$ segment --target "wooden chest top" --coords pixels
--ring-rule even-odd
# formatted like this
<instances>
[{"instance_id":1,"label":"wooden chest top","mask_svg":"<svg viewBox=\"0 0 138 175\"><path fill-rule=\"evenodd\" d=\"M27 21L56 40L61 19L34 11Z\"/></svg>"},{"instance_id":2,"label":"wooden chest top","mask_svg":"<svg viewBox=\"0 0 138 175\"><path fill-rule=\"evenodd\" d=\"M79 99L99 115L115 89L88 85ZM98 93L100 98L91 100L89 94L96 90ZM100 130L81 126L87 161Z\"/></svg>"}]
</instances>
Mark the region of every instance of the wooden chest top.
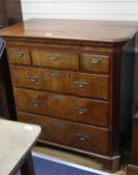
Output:
<instances>
[{"instance_id":1,"label":"wooden chest top","mask_svg":"<svg viewBox=\"0 0 138 175\"><path fill-rule=\"evenodd\" d=\"M118 42L124 42L132 38L136 32L137 30L137 25L136 23L128 22L120 22L102 21L80 20L73 20L43 19L31 19L24 22L5 29L1 30L0 34L1 36L10 37L23 37L27 38L54 39L75 40L90 41L111 42L111 43Z\"/></svg>"}]
</instances>

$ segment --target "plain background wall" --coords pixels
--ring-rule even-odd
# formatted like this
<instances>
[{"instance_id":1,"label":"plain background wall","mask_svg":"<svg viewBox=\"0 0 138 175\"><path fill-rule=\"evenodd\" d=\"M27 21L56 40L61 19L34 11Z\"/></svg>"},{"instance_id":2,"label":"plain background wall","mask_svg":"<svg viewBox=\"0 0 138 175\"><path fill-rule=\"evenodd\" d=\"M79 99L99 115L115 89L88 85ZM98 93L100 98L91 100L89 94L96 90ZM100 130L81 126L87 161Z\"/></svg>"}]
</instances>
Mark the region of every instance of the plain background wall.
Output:
<instances>
[{"instance_id":1,"label":"plain background wall","mask_svg":"<svg viewBox=\"0 0 138 175\"><path fill-rule=\"evenodd\" d=\"M42 18L57 18L86 19L92 19L113 20L127 20L136 21L138 18L138 0L21 0L23 13L23 18L25 19L37 17Z\"/></svg>"},{"instance_id":2,"label":"plain background wall","mask_svg":"<svg viewBox=\"0 0 138 175\"><path fill-rule=\"evenodd\" d=\"M138 0L21 0L21 3L23 15L23 19L25 20L31 18L55 18L74 19L83 19L104 20L110 20L133 21L137 21L138 23ZM136 53L134 71L134 105L138 104L138 49L136 49ZM137 33L136 42L136 48L138 48L138 35ZM17 5L18 1L15 1L15 5Z\"/></svg>"}]
</instances>

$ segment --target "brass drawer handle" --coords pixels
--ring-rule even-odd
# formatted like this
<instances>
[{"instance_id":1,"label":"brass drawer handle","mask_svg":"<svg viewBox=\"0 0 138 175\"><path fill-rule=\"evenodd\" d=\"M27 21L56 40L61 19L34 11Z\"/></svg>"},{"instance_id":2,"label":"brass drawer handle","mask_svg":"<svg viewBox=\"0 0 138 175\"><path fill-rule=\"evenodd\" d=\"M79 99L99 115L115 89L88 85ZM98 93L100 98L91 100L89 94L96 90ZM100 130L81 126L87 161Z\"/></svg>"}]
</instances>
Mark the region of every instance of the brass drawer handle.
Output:
<instances>
[{"instance_id":1,"label":"brass drawer handle","mask_svg":"<svg viewBox=\"0 0 138 175\"><path fill-rule=\"evenodd\" d=\"M22 56L26 53L23 51L14 50L15 56L18 58L22 58Z\"/></svg>"},{"instance_id":2,"label":"brass drawer handle","mask_svg":"<svg viewBox=\"0 0 138 175\"><path fill-rule=\"evenodd\" d=\"M56 61L60 59L61 58L60 55L56 55L50 54L52 55L48 55L48 59L52 61Z\"/></svg>"},{"instance_id":3,"label":"brass drawer handle","mask_svg":"<svg viewBox=\"0 0 138 175\"><path fill-rule=\"evenodd\" d=\"M79 134L78 132L77 137L80 137L78 138L82 141L84 141L90 137L86 134L80 133Z\"/></svg>"},{"instance_id":4,"label":"brass drawer handle","mask_svg":"<svg viewBox=\"0 0 138 175\"><path fill-rule=\"evenodd\" d=\"M51 76L56 79L60 78L61 74L61 73L57 71L53 71L52 73L51 71Z\"/></svg>"},{"instance_id":5,"label":"brass drawer handle","mask_svg":"<svg viewBox=\"0 0 138 175\"><path fill-rule=\"evenodd\" d=\"M40 80L40 77L38 76L29 76L28 79L33 82L36 82Z\"/></svg>"},{"instance_id":6,"label":"brass drawer handle","mask_svg":"<svg viewBox=\"0 0 138 175\"><path fill-rule=\"evenodd\" d=\"M32 101L32 105L37 106L42 104L42 101L37 99L33 99Z\"/></svg>"},{"instance_id":7,"label":"brass drawer handle","mask_svg":"<svg viewBox=\"0 0 138 175\"><path fill-rule=\"evenodd\" d=\"M52 96L53 100L56 100L54 101L59 102L64 98L60 95L54 95Z\"/></svg>"},{"instance_id":8,"label":"brass drawer handle","mask_svg":"<svg viewBox=\"0 0 138 175\"><path fill-rule=\"evenodd\" d=\"M82 115L83 114L84 114L89 111L88 110L87 108L77 107L76 106L75 111Z\"/></svg>"},{"instance_id":9,"label":"brass drawer handle","mask_svg":"<svg viewBox=\"0 0 138 175\"><path fill-rule=\"evenodd\" d=\"M91 64L100 64L101 60L97 57L90 57L89 59Z\"/></svg>"},{"instance_id":10,"label":"brass drawer handle","mask_svg":"<svg viewBox=\"0 0 138 175\"><path fill-rule=\"evenodd\" d=\"M87 82L75 81L74 84L76 87L80 88L84 88L89 84Z\"/></svg>"}]
</instances>

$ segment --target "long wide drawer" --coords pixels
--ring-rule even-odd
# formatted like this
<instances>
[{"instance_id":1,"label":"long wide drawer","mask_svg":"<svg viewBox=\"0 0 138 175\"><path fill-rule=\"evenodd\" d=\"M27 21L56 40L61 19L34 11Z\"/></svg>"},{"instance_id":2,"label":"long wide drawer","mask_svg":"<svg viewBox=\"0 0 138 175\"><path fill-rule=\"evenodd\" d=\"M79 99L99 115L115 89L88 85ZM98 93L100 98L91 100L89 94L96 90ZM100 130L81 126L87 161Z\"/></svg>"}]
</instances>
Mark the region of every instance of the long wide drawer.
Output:
<instances>
[{"instance_id":1,"label":"long wide drawer","mask_svg":"<svg viewBox=\"0 0 138 175\"><path fill-rule=\"evenodd\" d=\"M47 69L35 68L24 67L12 66L11 70L14 84L18 87L22 87L45 90L49 90L55 92L65 93L82 96L98 98L99 99L105 99L105 100L109 99L110 94L109 91L109 76L107 75L101 75L82 73L77 72L61 71L56 71Z\"/></svg>"},{"instance_id":2,"label":"long wide drawer","mask_svg":"<svg viewBox=\"0 0 138 175\"><path fill-rule=\"evenodd\" d=\"M42 126L42 135L41 133L40 139L53 142L56 143L61 144L88 151L96 151L96 152L105 154L108 153L108 130L106 129L101 129L87 125L80 124L51 118L28 114L29 113L18 113L18 120L24 122L38 124Z\"/></svg>"},{"instance_id":3,"label":"long wide drawer","mask_svg":"<svg viewBox=\"0 0 138 175\"><path fill-rule=\"evenodd\" d=\"M109 103L107 102L102 102L89 99L81 98L70 96L68 96L57 94L45 92L26 90L16 88L15 90L16 102L18 110L26 112L30 112L38 114L54 116L54 117L63 118L61 119L76 121L90 124L94 124L99 126L108 127L109 107Z\"/></svg>"}]
</instances>

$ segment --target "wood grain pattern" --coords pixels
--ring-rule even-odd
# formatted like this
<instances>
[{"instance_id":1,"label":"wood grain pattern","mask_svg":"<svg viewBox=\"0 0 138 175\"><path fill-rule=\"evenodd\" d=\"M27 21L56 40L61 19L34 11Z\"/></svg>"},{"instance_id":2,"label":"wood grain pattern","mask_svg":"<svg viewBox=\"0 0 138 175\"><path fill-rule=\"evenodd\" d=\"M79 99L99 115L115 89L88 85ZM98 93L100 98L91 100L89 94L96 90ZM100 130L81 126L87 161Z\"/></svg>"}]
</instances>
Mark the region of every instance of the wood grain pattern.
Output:
<instances>
[{"instance_id":1,"label":"wood grain pattern","mask_svg":"<svg viewBox=\"0 0 138 175\"><path fill-rule=\"evenodd\" d=\"M8 49L8 55L10 58L10 62L13 64L18 64L27 65L31 65L30 54L29 55L29 50L25 49L26 50L22 49L23 50L14 48L12 49Z\"/></svg>"},{"instance_id":2,"label":"wood grain pattern","mask_svg":"<svg viewBox=\"0 0 138 175\"><path fill-rule=\"evenodd\" d=\"M31 52L32 60L32 64L35 66L37 66L49 68L68 69L78 70L79 69L79 65L78 54L67 52L60 52L52 50L50 51L33 50Z\"/></svg>"},{"instance_id":3,"label":"wood grain pattern","mask_svg":"<svg viewBox=\"0 0 138 175\"><path fill-rule=\"evenodd\" d=\"M28 114L21 113L17 116L20 121L32 123L36 123L42 126L42 133L40 137L40 139L46 140L62 144L75 147L81 149L88 151L95 151L93 150L103 153L107 153L108 151L108 130L100 129L90 126L85 125L62 120L54 119L50 118L45 116L45 117L40 116L36 117L32 117L32 116ZM104 143L104 148L103 146Z\"/></svg>"},{"instance_id":4,"label":"wood grain pattern","mask_svg":"<svg viewBox=\"0 0 138 175\"><path fill-rule=\"evenodd\" d=\"M6 39L7 49L14 48L29 50L29 54L33 51L53 52L53 54L57 53L70 55L70 58L65 56L64 69L62 63L56 65L47 63L50 67L43 64L47 62L47 56L40 53L36 56L41 55L41 63L33 64L37 58L30 54L31 61L31 65L13 64L9 55L9 63L13 86L17 115L17 119L29 122L39 123L43 126L44 132L48 127L49 131L47 136L45 132L40 142L42 142L82 153L93 157L103 163L106 170L115 171L119 169L120 163L120 140L125 134L120 133L120 123L122 119L120 116L120 99L128 104L131 100L131 88L127 86L124 87L125 95L121 96L120 91L122 78L121 80L123 47L135 32L136 28L128 24L113 23L91 21L67 20L30 20L22 24L3 30L2 36ZM92 55L96 55L100 56L100 65L96 68L90 66L88 59ZM93 58L92 63L97 64L97 58ZM127 125L123 125L121 129L126 130ZM125 65L127 65L127 71L130 66L125 60ZM133 56L127 52L128 56L133 60ZM125 109L130 115L130 107ZM125 78L130 80L127 73ZM75 60L79 60L79 64L76 64ZM80 137L76 139L76 134ZM83 141L81 140L86 140L86 145ZM85 120L82 116L82 113L85 117ZM130 69L129 74L133 71ZM65 141L62 139L64 135ZM128 87L130 91L128 93ZM95 141L91 138L93 137Z\"/></svg>"},{"instance_id":5,"label":"wood grain pattern","mask_svg":"<svg viewBox=\"0 0 138 175\"><path fill-rule=\"evenodd\" d=\"M53 117L61 118L62 119L80 122L87 124L93 124L98 126L107 127L108 127L108 121L109 113L108 115L109 110L109 106L108 102L103 102L95 101L90 99L80 98L72 96L66 96L64 95L45 92L36 91L19 89L15 89L15 95L17 102L17 106L20 111L24 111L45 115L49 115Z\"/></svg>"},{"instance_id":6,"label":"wood grain pattern","mask_svg":"<svg viewBox=\"0 0 138 175\"><path fill-rule=\"evenodd\" d=\"M57 92L77 95L81 96L92 97L102 99L109 99L109 92L108 88L109 84L109 76L98 75L82 73L77 73L66 71L52 70L36 68L28 68L22 67L22 69L19 67L12 67L12 74L14 82L15 85L19 87L29 87L35 89L39 89L52 91Z\"/></svg>"},{"instance_id":7,"label":"wood grain pattern","mask_svg":"<svg viewBox=\"0 0 138 175\"><path fill-rule=\"evenodd\" d=\"M60 39L73 40L96 41L107 42L112 42L110 43L119 42L123 42L129 40L136 33L137 29L136 25L132 26L126 25L124 26L119 23L110 23L94 21L71 20L60 20L52 19L48 20L42 19L32 19L27 21L23 24L19 24L10 28L10 30L5 29L1 32L0 33L1 36L18 37L33 38L31 37L40 38L57 39L62 40ZM70 25L71 27L72 25L71 30L70 29ZM102 25L102 30L101 28Z\"/></svg>"},{"instance_id":8,"label":"wood grain pattern","mask_svg":"<svg viewBox=\"0 0 138 175\"><path fill-rule=\"evenodd\" d=\"M70 85L70 91L72 94L76 94L81 96L94 97L92 98L102 99L106 100L110 98L109 90L110 78L107 74L107 76L105 75L89 74L79 73L70 73L69 75L70 77L70 81L69 79Z\"/></svg>"},{"instance_id":9,"label":"wood grain pattern","mask_svg":"<svg viewBox=\"0 0 138 175\"><path fill-rule=\"evenodd\" d=\"M98 55L90 54L82 54L81 57L80 62L80 66L81 70L88 71L96 73L98 72L103 73L108 73L110 72L109 68L110 70L110 65L109 67L110 61L109 56Z\"/></svg>"}]
</instances>

